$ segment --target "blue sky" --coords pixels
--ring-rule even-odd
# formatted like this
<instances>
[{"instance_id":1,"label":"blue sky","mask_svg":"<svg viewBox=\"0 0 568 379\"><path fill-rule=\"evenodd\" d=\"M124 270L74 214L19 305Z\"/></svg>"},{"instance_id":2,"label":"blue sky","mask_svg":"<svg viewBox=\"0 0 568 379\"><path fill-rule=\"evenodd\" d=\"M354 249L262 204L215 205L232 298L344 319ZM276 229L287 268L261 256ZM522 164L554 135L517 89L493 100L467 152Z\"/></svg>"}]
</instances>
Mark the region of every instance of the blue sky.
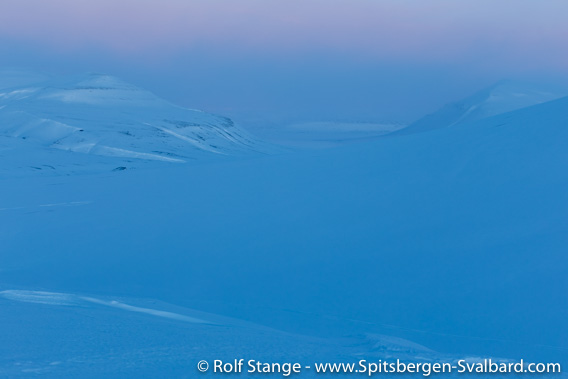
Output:
<instances>
[{"instance_id":1,"label":"blue sky","mask_svg":"<svg viewBox=\"0 0 568 379\"><path fill-rule=\"evenodd\" d=\"M0 66L18 66L60 74L93 71L113 74L144 87L178 104L251 119L255 115L261 120L293 118L311 120L325 119L410 121L444 104L504 78L519 78L550 81L565 81L568 73L567 26L568 3L561 0L530 1L526 0L462 0L324 0L161 0L3 0L0 15Z\"/></svg>"}]
</instances>

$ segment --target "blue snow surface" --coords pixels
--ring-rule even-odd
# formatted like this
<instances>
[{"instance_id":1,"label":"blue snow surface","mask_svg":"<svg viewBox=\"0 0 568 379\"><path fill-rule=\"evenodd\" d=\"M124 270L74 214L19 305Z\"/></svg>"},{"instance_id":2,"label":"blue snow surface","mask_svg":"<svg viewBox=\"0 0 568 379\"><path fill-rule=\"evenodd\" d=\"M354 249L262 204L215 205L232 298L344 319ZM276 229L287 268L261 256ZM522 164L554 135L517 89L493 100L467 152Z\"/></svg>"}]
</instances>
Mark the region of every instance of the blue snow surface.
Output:
<instances>
[{"instance_id":1,"label":"blue snow surface","mask_svg":"<svg viewBox=\"0 0 568 379\"><path fill-rule=\"evenodd\" d=\"M148 96L111 77L92 76L4 91L0 109L0 377L100 378L105 377L211 377L197 372L197 361L252 359L265 362L352 362L402 359L407 362L475 362L488 358L505 362L568 362L568 97L426 132L391 136L327 149L286 151L258 142L225 119L160 103L149 117ZM134 92L143 98L142 105L107 103L119 91L123 100ZM311 368L291 377L340 377L316 374ZM113 133L108 115L116 116L117 128L130 134Z\"/></svg>"}]
</instances>

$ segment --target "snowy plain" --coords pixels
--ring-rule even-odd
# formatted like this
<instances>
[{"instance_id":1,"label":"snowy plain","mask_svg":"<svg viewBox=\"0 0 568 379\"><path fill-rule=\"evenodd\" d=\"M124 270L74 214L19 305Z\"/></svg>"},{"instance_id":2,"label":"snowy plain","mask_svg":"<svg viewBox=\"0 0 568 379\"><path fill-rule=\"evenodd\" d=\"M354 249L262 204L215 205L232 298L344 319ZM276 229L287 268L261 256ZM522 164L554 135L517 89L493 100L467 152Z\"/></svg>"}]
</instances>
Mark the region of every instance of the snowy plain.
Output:
<instances>
[{"instance_id":1,"label":"snowy plain","mask_svg":"<svg viewBox=\"0 0 568 379\"><path fill-rule=\"evenodd\" d=\"M542 99L442 127L404 134L400 132L358 143L341 144L333 148L292 151L261 142L225 118L178 108L112 77L94 75L78 78L57 79L1 89L0 105L0 336L0 375L7 377L199 377L196 365L199 360L247 358L270 361L331 362L398 358L410 361L450 361L464 357L568 363L568 288L566 247L568 243L568 98ZM162 129L176 124L175 135ZM108 154L119 149L129 153Z\"/></svg>"}]
</instances>

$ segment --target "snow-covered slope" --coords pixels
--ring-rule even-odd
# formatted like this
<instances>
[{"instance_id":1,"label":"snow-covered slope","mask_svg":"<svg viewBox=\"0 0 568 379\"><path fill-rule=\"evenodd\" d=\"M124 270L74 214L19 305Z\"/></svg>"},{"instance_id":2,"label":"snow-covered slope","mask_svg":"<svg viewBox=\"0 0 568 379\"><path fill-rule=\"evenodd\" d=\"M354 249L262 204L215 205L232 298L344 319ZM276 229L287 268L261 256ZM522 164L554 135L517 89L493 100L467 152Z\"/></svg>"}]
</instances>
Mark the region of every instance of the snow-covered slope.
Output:
<instances>
[{"instance_id":1,"label":"snow-covered slope","mask_svg":"<svg viewBox=\"0 0 568 379\"><path fill-rule=\"evenodd\" d=\"M275 362L275 352L282 352L277 363L298 362L311 368L302 368L301 378L321 378L314 371L314 362L354 362L364 357L375 362L391 355L405 361L436 362L452 362L459 358L436 352L407 340L374 334L335 338L321 338L284 332L240 320L197 311L150 299L114 297L108 298L73 294L23 290L0 290L1 340L0 349L0 376L8 378L37 376L53 378L126 378L135 377L154 378L166 376L170 378L191 378L207 375L198 373L196 366L199 361L205 359L212 364L216 358L232 364L236 358L251 359L261 362ZM24 340L33 341L33 344L21 344ZM288 377L282 373L275 377Z\"/></svg>"},{"instance_id":2,"label":"snow-covered slope","mask_svg":"<svg viewBox=\"0 0 568 379\"><path fill-rule=\"evenodd\" d=\"M149 160L169 162L184 162L202 157L246 154L261 149L260 144L251 139L228 118L175 106L146 91L113 77L97 74L90 74L85 76L66 78L58 78L30 85L0 90L0 136L3 140L0 144L15 147L19 144L5 139L17 139L26 143L20 145L29 149L24 153L28 160L34 159L36 154L46 156L45 148L69 152L119 158ZM46 163L54 167L60 162L43 162L37 158L32 166L40 166ZM76 159L59 155L61 161ZM120 165L116 160L114 166Z\"/></svg>"},{"instance_id":3,"label":"snow-covered slope","mask_svg":"<svg viewBox=\"0 0 568 379\"><path fill-rule=\"evenodd\" d=\"M498 83L473 95L458 102L452 103L433 113L422 118L393 134L407 134L418 133L440 128L450 127L504 113L553 100L568 95L568 89L547 85L539 85L523 82L507 80Z\"/></svg>"},{"instance_id":4,"label":"snow-covered slope","mask_svg":"<svg viewBox=\"0 0 568 379\"><path fill-rule=\"evenodd\" d=\"M205 165L161 165L159 170L139 170L83 176L0 178L0 294L1 334L9 337L9 345L3 345L3 373L18 371L11 362L46 371L57 378L56 362L73 373L99 373L108 365L126 374L139 372L128 363L139 358L155 372L175 372L176 367L188 368L201 359L240 358L239 345L249 348L241 356L279 361L290 359L354 360L404 357L431 359L432 350L460 357L485 356L567 364L568 334L568 259L565 252L568 245L568 98L565 98L450 128L330 149L242 160L224 160ZM211 322L188 309L229 316L300 335L313 334L330 339L318 345L285 333L264 333L232 326L215 327L154 317L164 311ZM361 335L388 335L370 346L340 338ZM44 304L47 292L71 305ZM131 298L155 299L156 303L139 303ZM98 305L84 300L84 296L105 301ZM28 347L56 345L53 350ZM114 320L125 327L116 331ZM159 300L180 308L165 307ZM56 324L58 333L46 328Z\"/></svg>"}]
</instances>

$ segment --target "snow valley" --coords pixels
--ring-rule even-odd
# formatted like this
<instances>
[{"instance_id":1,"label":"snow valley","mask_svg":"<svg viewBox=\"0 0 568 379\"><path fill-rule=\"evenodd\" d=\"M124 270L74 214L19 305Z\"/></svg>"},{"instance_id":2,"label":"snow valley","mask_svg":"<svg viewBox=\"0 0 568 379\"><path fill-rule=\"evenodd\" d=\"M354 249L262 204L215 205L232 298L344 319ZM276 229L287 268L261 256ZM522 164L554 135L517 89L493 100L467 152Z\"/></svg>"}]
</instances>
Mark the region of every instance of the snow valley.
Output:
<instances>
[{"instance_id":1,"label":"snow valley","mask_svg":"<svg viewBox=\"0 0 568 379\"><path fill-rule=\"evenodd\" d=\"M474 98L475 108L459 107L463 113L441 110L428 127L400 129L371 140L314 150L281 149L254 138L227 118L176 107L118 79L100 74L71 78L34 79L2 89L0 101L0 248L0 336L0 372L4 377L32 373L56 377L152 374L195 377L200 359L231 361L246 355L263 362L318 362L394 359L429 362L451 362L467 356L470 364L490 358L495 362L566 362L568 331L568 288L566 247L568 243L568 99L560 94L533 96L518 104L520 89L497 91L500 101L487 103L488 95Z\"/></svg>"}]
</instances>

